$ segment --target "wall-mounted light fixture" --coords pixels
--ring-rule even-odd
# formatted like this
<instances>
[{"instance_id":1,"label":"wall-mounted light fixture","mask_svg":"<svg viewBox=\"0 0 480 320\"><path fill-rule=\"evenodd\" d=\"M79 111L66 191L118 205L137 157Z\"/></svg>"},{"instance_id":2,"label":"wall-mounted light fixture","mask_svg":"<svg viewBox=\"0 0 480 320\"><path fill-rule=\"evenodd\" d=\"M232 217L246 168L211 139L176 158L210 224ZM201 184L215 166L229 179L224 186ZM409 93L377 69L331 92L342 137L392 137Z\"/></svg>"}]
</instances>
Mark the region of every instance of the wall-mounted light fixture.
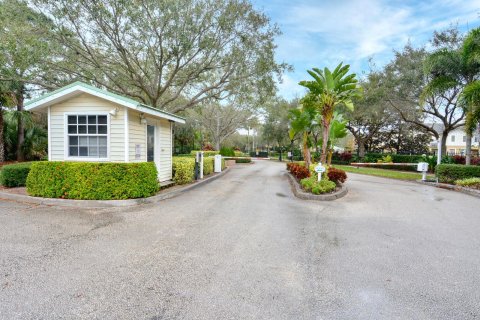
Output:
<instances>
[{"instance_id":1,"label":"wall-mounted light fixture","mask_svg":"<svg viewBox=\"0 0 480 320\"><path fill-rule=\"evenodd\" d=\"M118 111L118 107L114 109L113 109L110 111L109 112L110 115L114 117L116 116L119 110Z\"/></svg>"},{"instance_id":2,"label":"wall-mounted light fixture","mask_svg":"<svg viewBox=\"0 0 480 320\"><path fill-rule=\"evenodd\" d=\"M140 116L140 123L143 124L147 124L147 120L144 115L144 113L141 113Z\"/></svg>"}]
</instances>

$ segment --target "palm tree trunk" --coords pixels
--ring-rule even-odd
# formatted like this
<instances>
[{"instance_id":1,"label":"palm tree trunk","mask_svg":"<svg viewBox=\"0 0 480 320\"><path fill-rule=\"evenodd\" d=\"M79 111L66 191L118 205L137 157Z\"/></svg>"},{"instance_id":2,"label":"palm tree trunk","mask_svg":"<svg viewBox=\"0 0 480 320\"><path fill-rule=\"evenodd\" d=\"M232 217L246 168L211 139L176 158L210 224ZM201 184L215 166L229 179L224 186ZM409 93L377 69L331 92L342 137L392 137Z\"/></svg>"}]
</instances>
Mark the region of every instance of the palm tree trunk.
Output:
<instances>
[{"instance_id":1,"label":"palm tree trunk","mask_svg":"<svg viewBox=\"0 0 480 320\"><path fill-rule=\"evenodd\" d=\"M323 140L322 143L322 150L320 162L323 164L326 164L327 158L328 145L330 126L330 121L329 121L325 119L327 117L324 117L323 121L322 136Z\"/></svg>"},{"instance_id":2,"label":"palm tree trunk","mask_svg":"<svg viewBox=\"0 0 480 320\"><path fill-rule=\"evenodd\" d=\"M17 148L16 153L17 157L17 161L22 161L24 160L24 156L22 148L24 143L25 137L25 133L23 119L21 112L22 113L24 109L24 85L20 85L16 93L17 110L20 113L17 122Z\"/></svg>"},{"instance_id":3,"label":"palm tree trunk","mask_svg":"<svg viewBox=\"0 0 480 320\"><path fill-rule=\"evenodd\" d=\"M310 150L308 144L308 133L305 131L303 134L303 151L305 166L307 168L309 168L311 163L311 157Z\"/></svg>"},{"instance_id":4,"label":"palm tree trunk","mask_svg":"<svg viewBox=\"0 0 480 320\"><path fill-rule=\"evenodd\" d=\"M467 133L466 136L466 165L470 165L471 163L471 151L472 139L472 135L471 133Z\"/></svg>"}]
</instances>

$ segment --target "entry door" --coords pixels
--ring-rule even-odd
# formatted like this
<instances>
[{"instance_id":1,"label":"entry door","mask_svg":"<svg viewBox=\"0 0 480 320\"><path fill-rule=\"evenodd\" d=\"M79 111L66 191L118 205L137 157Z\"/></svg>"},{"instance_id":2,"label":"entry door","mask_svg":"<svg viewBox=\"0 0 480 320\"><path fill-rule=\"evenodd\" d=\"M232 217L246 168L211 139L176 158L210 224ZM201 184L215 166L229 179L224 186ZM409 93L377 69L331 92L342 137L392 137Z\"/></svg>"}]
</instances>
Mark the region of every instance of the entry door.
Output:
<instances>
[{"instance_id":1,"label":"entry door","mask_svg":"<svg viewBox=\"0 0 480 320\"><path fill-rule=\"evenodd\" d=\"M150 162L154 162L155 158L155 126L149 125L147 125L147 161Z\"/></svg>"}]
</instances>

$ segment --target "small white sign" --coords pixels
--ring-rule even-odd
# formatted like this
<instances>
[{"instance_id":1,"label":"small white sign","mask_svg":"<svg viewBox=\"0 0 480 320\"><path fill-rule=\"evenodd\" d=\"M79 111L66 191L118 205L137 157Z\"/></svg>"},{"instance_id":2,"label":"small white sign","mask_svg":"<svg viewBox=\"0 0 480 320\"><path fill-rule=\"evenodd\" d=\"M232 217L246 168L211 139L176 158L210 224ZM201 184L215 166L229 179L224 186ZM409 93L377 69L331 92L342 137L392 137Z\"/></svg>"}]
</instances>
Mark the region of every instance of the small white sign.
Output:
<instances>
[{"instance_id":1,"label":"small white sign","mask_svg":"<svg viewBox=\"0 0 480 320\"><path fill-rule=\"evenodd\" d=\"M321 173L322 173L326 171L326 168L322 166L320 165L322 164L320 164L316 166L314 170L316 171L314 172Z\"/></svg>"},{"instance_id":2,"label":"small white sign","mask_svg":"<svg viewBox=\"0 0 480 320\"><path fill-rule=\"evenodd\" d=\"M136 144L135 147L135 159L137 160L141 159L141 146L140 144Z\"/></svg>"},{"instance_id":3,"label":"small white sign","mask_svg":"<svg viewBox=\"0 0 480 320\"><path fill-rule=\"evenodd\" d=\"M288 157L291 157L291 152L288 152Z\"/></svg>"}]
</instances>

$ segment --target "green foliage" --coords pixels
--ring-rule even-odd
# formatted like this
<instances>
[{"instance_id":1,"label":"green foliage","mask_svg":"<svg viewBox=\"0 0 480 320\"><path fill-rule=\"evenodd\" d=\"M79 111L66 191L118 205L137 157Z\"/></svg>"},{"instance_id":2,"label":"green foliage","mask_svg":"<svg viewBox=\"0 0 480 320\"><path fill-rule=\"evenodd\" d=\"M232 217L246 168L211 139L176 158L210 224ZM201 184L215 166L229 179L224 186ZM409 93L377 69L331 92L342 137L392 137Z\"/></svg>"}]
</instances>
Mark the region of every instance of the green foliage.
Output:
<instances>
[{"instance_id":1,"label":"green foliage","mask_svg":"<svg viewBox=\"0 0 480 320\"><path fill-rule=\"evenodd\" d=\"M235 152L234 152L233 148L226 147L222 147L220 150L220 155L224 156L231 157L235 156Z\"/></svg>"},{"instance_id":2,"label":"green foliage","mask_svg":"<svg viewBox=\"0 0 480 320\"><path fill-rule=\"evenodd\" d=\"M480 177L480 166L465 165L451 164L441 164L437 166L435 172L440 182L451 183L455 182L457 180L461 180L476 177Z\"/></svg>"},{"instance_id":3,"label":"green foliage","mask_svg":"<svg viewBox=\"0 0 480 320\"><path fill-rule=\"evenodd\" d=\"M235 163L251 163L252 161L253 160L249 157L239 157L241 158L233 157L224 157L221 159L228 160L235 160Z\"/></svg>"},{"instance_id":4,"label":"green foliage","mask_svg":"<svg viewBox=\"0 0 480 320\"><path fill-rule=\"evenodd\" d=\"M252 159L248 157L249 158L245 157L243 158L236 158L235 161L237 163L251 163L252 161Z\"/></svg>"},{"instance_id":5,"label":"green foliage","mask_svg":"<svg viewBox=\"0 0 480 320\"><path fill-rule=\"evenodd\" d=\"M139 198L148 197L154 195L159 189L156 166L153 162L135 163L108 163L86 162L37 162L32 164L26 183L27 191L30 195L39 197L92 200L106 200Z\"/></svg>"},{"instance_id":6,"label":"green foliage","mask_svg":"<svg viewBox=\"0 0 480 320\"><path fill-rule=\"evenodd\" d=\"M327 180L328 179L322 179L319 183L317 180L317 176L310 176L312 177L305 178L300 181L300 183L303 189L314 194L320 194L329 193L335 190L336 186L335 182Z\"/></svg>"},{"instance_id":7,"label":"green foliage","mask_svg":"<svg viewBox=\"0 0 480 320\"><path fill-rule=\"evenodd\" d=\"M366 153L364 158L357 162L375 163L379 163L379 161L380 161L384 162L384 158L388 159L386 160L392 160L388 162L399 163L417 163L423 161L424 161L424 157L421 155L412 155L396 154L374 153ZM385 158L388 157L390 158ZM356 162L358 161L353 161Z\"/></svg>"},{"instance_id":8,"label":"green foliage","mask_svg":"<svg viewBox=\"0 0 480 320\"><path fill-rule=\"evenodd\" d=\"M202 152L204 153L204 157L208 157L213 156L219 154L219 151L213 151L215 150L209 151L203 151L197 150L193 150L190 152L190 156L191 155L195 157L197 152Z\"/></svg>"},{"instance_id":9,"label":"green foliage","mask_svg":"<svg viewBox=\"0 0 480 320\"><path fill-rule=\"evenodd\" d=\"M280 32L265 14L257 10L247 1L129 1L107 0L93 2L72 0L42 0L38 8L50 18L55 25L53 29L62 31L56 38L63 47L58 53L58 62L54 66L66 73L78 75L88 82L95 82L100 86L110 86L113 90L129 96L138 97L147 105L175 112L192 108L203 102L225 98L241 97L242 103L254 100L261 103L263 98L274 94L276 85L274 79L289 66L277 63L274 58L275 48L274 39Z\"/></svg>"},{"instance_id":10,"label":"green foliage","mask_svg":"<svg viewBox=\"0 0 480 320\"><path fill-rule=\"evenodd\" d=\"M470 187L474 186L475 187L480 188L480 178L478 177L474 178L469 178L460 180L456 180L454 183L457 185L466 187Z\"/></svg>"},{"instance_id":11,"label":"green foliage","mask_svg":"<svg viewBox=\"0 0 480 320\"><path fill-rule=\"evenodd\" d=\"M7 165L3 166L2 170L0 174L0 184L6 187L21 187L26 185L27 177L30 171L31 165L33 163L19 163L17 164Z\"/></svg>"},{"instance_id":12,"label":"green foliage","mask_svg":"<svg viewBox=\"0 0 480 320\"><path fill-rule=\"evenodd\" d=\"M446 155L442 157L441 162L443 164L455 164L455 159L452 157L448 155Z\"/></svg>"},{"instance_id":13,"label":"green foliage","mask_svg":"<svg viewBox=\"0 0 480 320\"><path fill-rule=\"evenodd\" d=\"M321 162L326 164L327 150L327 146L329 141L330 127L337 107L342 106L349 110L354 110L352 99L359 97L361 93L361 89L357 84L356 74L348 74L350 66L340 63L332 72L327 67L322 70L316 68L306 71L312 76L314 80L308 81L302 81L298 84L305 87L309 90L309 94L302 100L303 104L312 105L317 109L322 119L322 137L323 135Z\"/></svg>"},{"instance_id":14,"label":"green foliage","mask_svg":"<svg viewBox=\"0 0 480 320\"><path fill-rule=\"evenodd\" d=\"M195 162L195 158L191 157L190 158L186 157L173 157L173 164L172 168L173 174L173 181L177 184L185 184L193 182L194 178Z\"/></svg>"},{"instance_id":15,"label":"green foliage","mask_svg":"<svg viewBox=\"0 0 480 320\"><path fill-rule=\"evenodd\" d=\"M203 166L203 173L205 176L210 174L214 172L214 157L204 157Z\"/></svg>"},{"instance_id":16,"label":"green foliage","mask_svg":"<svg viewBox=\"0 0 480 320\"><path fill-rule=\"evenodd\" d=\"M383 156L381 160L377 160L378 163L393 163L393 160L391 156L390 155L386 155L384 156Z\"/></svg>"},{"instance_id":17,"label":"green foliage","mask_svg":"<svg viewBox=\"0 0 480 320\"><path fill-rule=\"evenodd\" d=\"M358 168L353 166L336 165L335 168L340 168L347 172L362 174L382 177L387 178L403 180L418 180L422 178L422 174L413 172L404 172L393 170L387 170L378 168L362 167ZM430 176L429 179L434 177Z\"/></svg>"}]
</instances>

